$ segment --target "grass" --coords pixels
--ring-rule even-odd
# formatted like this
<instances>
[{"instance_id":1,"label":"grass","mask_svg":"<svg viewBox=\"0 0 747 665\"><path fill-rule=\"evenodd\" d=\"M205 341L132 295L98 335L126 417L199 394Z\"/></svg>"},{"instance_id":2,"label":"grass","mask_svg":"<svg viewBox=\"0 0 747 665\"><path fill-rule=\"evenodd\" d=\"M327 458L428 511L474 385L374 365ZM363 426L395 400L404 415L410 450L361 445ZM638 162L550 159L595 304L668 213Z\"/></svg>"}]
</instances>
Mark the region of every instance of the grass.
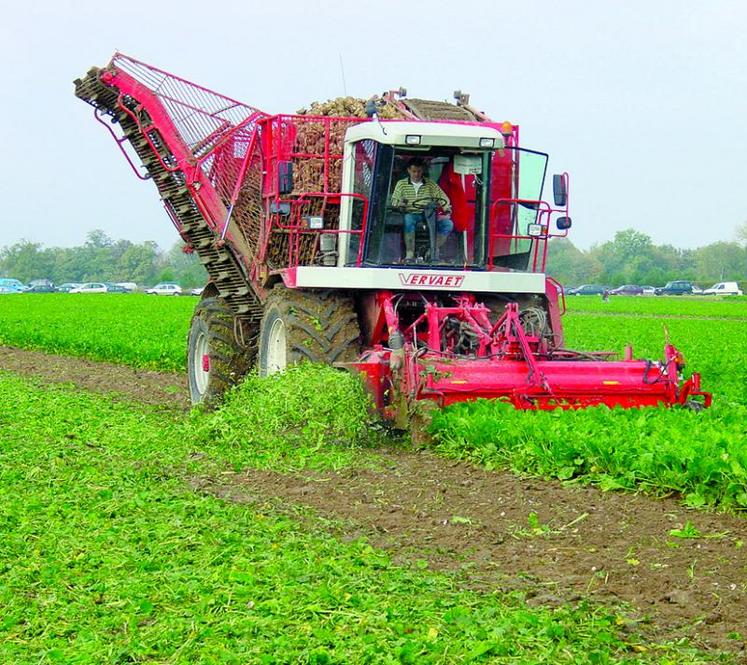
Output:
<instances>
[{"instance_id":1,"label":"grass","mask_svg":"<svg viewBox=\"0 0 747 665\"><path fill-rule=\"evenodd\" d=\"M566 346L588 350L608 349L621 351L626 343L633 343L637 357L659 358L662 354L666 330L688 360L688 371L701 371L704 389L714 391L715 407L699 417L680 410L666 411L622 412L597 409L571 414L517 414L498 404L458 405L440 413L433 428L440 454L470 459L485 466L597 484L606 489L643 489L653 493L680 492L689 504L737 511L744 508L745 461L739 448L745 444L745 431L739 424L747 406L747 341L743 322L734 317L747 311L747 299L618 298L603 303L600 299L570 299L574 307L617 308L616 317L576 311L565 317ZM359 454L372 434L376 437L359 385L343 374L308 369L265 381L251 375L216 417L201 420L195 434L204 445L216 441L210 455L235 468L266 465L276 469L339 468L373 462L373 456ZM0 343L13 343L162 369L174 369L184 362L184 341L194 300L189 298L158 298L139 296L50 294L5 298L0 313ZM641 316L643 310L655 307L668 311L694 312L689 319ZM696 312L712 318L697 319Z\"/></svg>"},{"instance_id":2,"label":"grass","mask_svg":"<svg viewBox=\"0 0 747 665\"><path fill-rule=\"evenodd\" d=\"M687 506L742 512L747 510L747 406L720 404L702 413L681 409L611 410L604 406L577 411L517 412L507 403L481 400L452 406L434 414L430 429L441 454L474 462L488 467L509 469L517 473L596 485L605 490L641 490L654 495L679 494Z\"/></svg>"},{"instance_id":3,"label":"grass","mask_svg":"<svg viewBox=\"0 0 747 665\"><path fill-rule=\"evenodd\" d=\"M184 478L211 470L208 458L193 453L202 447L195 420L170 420L156 409L110 401L61 386L42 389L16 377L0 374L4 408L0 411L0 607L0 663L114 663L137 662L186 663L457 663L461 662L570 663L647 662L672 663L704 662L707 658L683 645L656 645L617 631L624 620L613 611L582 604L551 609L527 606L518 594L480 593L461 589L453 577L393 564L384 552L374 549L362 539L344 543L274 512L264 504L232 504L191 491Z\"/></svg>"},{"instance_id":4,"label":"grass","mask_svg":"<svg viewBox=\"0 0 747 665\"><path fill-rule=\"evenodd\" d=\"M235 389L229 393L219 410L209 414L193 413L192 422L195 439L212 458L239 470L246 467L267 468L280 472L299 471L304 469L333 470L355 466L375 466L378 458L371 452L383 438L383 429L373 410L370 398L358 376L324 366L302 365L264 379L251 374Z\"/></svg>"},{"instance_id":5,"label":"grass","mask_svg":"<svg viewBox=\"0 0 747 665\"><path fill-rule=\"evenodd\" d=\"M566 299L568 309L571 313L584 312L605 314L618 313L652 316L697 317L747 319L747 296L731 296L726 298L697 296L657 297L623 296L612 296L605 302L598 296L571 296Z\"/></svg>"},{"instance_id":6,"label":"grass","mask_svg":"<svg viewBox=\"0 0 747 665\"><path fill-rule=\"evenodd\" d=\"M189 297L160 297L141 294L61 294L25 294L1 297L0 306L0 344L42 350L50 352L167 371L186 369L186 342L190 321L197 299Z\"/></svg>"}]
</instances>

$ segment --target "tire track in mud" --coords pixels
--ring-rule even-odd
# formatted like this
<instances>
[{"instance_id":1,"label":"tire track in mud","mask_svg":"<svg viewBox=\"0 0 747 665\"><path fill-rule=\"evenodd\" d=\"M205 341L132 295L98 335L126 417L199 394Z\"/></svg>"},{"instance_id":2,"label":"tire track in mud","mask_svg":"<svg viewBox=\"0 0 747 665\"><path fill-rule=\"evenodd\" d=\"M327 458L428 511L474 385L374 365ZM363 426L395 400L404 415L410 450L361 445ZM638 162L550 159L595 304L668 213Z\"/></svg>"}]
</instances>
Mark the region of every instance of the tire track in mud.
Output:
<instances>
[{"instance_id":1,"label":"tire track in mud","mask_svg":"<svg viewBox=\"0 0 747 665\"><path fill-rule=\"evenodd\" d=\"M39 351L0 346L0 369L35 378L51 383L70 383L92 392L119 396L150 404L160 405L168 408L186 411L191 407L187 389L186 375L173 372L162 372L91 360L84 358L50 354Z\"/></svg>"},{"instance_id":2,"label":"tire track in mud","mask_svg":"<svg viewBox=\"0 0 747 665\"><path fill-rule=\"evenodd\" d=\"M597 489L564 485L555 481L519 478L509 472L484 470L425 452L380 449L376 451L385 461L383 471L348 469L337 472L290 475L258 470L187 479L193 489L230 501L263 504L270 501L276 509L298 516L296 507L310 508L310 528L321 528L315 516L334 520L338 527L322 526L342 538L365 536L372 545L387 550L396 564L425 560L431 569L454 571L465 586L491 591L523 590L531 603L545 605L589 599L607 604L630 603L634 609L622 630L639 631L663 640L689 636L698 646L734 651L743 663L747 661L747 520L738 517L687 510L673 499L657 500L642 496L601 492ZM189 409L185 376L0 346L0 368L47 382L72 383L84 389L179 410ZM680 539L668 534L689 520L708 538Z\"/></svg>"}]
</instances>

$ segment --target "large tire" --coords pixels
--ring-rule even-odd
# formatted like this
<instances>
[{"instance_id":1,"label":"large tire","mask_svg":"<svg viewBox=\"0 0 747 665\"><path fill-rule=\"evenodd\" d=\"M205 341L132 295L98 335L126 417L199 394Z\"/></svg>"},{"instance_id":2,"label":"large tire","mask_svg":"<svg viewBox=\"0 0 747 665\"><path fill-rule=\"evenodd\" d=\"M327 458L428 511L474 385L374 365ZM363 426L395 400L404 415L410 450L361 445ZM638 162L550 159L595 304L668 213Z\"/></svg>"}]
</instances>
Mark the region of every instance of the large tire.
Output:
<instances>
[{"instance_id":1,"label":"large tire","mask_svg":"<svg viewBox=\"0 0 747 665\"><path fill-rule=\"evenodd\" d=\"M256 331L249 330L245 323L236 321L233 314L224 300L211 294L206 294L195 309L188 338L188 373L190 396L193 405L214 406L219 402L225 392L238 383L251 367L256 357ZM236 338L239 331L241 339Z\"/></svg>"},{"instance_id":2,"label":"large tire","mask_svg":"<svg viewBox=\"0 0 747 665\"><path fill-rule=\"evenodd\" d=\"M337 362L351 362L359 356L360 330L352 298L331 290L316 291L291 289L278 285L273 289L266 302L260 329L258 356L259 375L264 376L283 371L286 367L305 361L330 365Z\"/></svg>"}]
</instances>

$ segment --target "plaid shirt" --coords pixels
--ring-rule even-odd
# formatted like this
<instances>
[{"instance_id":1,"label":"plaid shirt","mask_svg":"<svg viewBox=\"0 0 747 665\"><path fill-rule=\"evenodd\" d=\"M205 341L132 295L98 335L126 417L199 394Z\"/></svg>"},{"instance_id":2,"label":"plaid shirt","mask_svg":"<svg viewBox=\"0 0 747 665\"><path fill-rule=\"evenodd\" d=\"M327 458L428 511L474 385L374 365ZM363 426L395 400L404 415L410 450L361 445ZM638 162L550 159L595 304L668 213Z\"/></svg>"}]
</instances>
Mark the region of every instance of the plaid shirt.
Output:
<instances>
[{"instance_id":1,"label":"plaid shirt","mask_svg":"<svg viewBox=\"0 0 747 665\"><path fill-rule=\"evenodd\" d=\"M419 200L425 203L433 199L435 199L444 210L448 211L451 207L449 199L438 184L427 178L423 178L422 184L416 194L416 191L409 177L398 181L393 191L391 204L394 208L404 204L407 212L421 212L422 208L412 206L413 202Z\"/></svg>"}]
</instances>

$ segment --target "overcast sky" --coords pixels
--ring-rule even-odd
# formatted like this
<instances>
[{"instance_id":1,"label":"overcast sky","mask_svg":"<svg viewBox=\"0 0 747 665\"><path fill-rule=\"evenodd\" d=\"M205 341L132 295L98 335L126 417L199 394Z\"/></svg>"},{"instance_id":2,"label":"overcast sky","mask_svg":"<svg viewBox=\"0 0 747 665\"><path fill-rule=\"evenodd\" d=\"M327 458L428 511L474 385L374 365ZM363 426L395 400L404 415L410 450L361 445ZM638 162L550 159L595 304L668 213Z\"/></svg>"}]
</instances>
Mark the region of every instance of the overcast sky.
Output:
<instances>
[{"instance_id":1,"label":"overcast sky","mask_svg":"<svg viewBox=\"0 0 747 665\"><path fill-rule=\"evenodd\" d=\"M691 248L719 240L733 240L736 227L747 219L747 4L744 0L587 2L568 0L493 2L350 2L342 3L225 1L32 1L6 4L0 24L1 180L0 247L24 238L51 246L81 245L88 231L99 227L115 238L155 241L166 248L179 239L161 206L154 185L136 180L106 130L93 120L91 108L73 96L73 81L93 65L103 66L116 49L269 112L291 112L312 101L342 95L341 55L349 94L363 97L402 85L415 97L447 99L456 88L470 93L472 102L496 120L520 124L522 146L549 152L551 172L569 171L571 179L572 240L581 248L610 238L620 229L634 227L651 235L656 242Z\"/></svg>"}]
</instances>

